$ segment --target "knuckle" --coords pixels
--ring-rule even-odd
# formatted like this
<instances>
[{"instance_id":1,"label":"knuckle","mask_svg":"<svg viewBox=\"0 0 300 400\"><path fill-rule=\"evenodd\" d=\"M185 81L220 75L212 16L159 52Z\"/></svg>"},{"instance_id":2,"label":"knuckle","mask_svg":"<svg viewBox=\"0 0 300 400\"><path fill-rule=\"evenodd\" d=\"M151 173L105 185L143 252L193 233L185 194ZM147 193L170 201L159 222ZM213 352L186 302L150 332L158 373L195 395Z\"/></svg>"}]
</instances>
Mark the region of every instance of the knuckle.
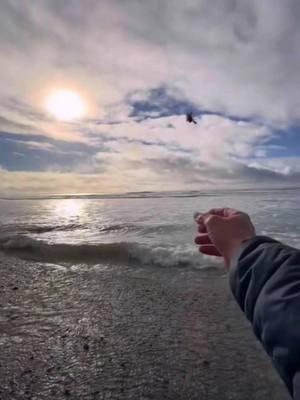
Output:
<instances>
[{"instance_id":1,"label":"knuckle","mask_svg":"<svg viewBox=\"0 0 300 400\"><path fill-rule=\"evenodd\" d=\"M210 227L215 226L219 221L219 217L215 215L211 215L207 217L206 221L206 225Z\"/></svg>"}]
</instances>

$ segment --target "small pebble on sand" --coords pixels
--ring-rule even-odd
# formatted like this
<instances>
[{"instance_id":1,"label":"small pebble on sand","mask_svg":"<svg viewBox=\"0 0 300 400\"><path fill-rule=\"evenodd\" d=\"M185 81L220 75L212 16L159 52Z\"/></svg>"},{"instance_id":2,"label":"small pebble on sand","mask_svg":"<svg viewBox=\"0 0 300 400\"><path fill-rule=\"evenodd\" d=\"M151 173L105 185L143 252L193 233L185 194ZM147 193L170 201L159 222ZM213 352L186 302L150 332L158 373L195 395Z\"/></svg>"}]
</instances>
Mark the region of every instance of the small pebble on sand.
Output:
<instances>
[{"instance_id":1,"label":"small pebble on sand","mask_svg":"<svg viewBox=\"0 0 300 400\"><path fill-rule=\"evenodd\" d=\"M89 346L86 342L83 346L83 348L85 351L89 351Z\"/></svg>"}]
</instances>

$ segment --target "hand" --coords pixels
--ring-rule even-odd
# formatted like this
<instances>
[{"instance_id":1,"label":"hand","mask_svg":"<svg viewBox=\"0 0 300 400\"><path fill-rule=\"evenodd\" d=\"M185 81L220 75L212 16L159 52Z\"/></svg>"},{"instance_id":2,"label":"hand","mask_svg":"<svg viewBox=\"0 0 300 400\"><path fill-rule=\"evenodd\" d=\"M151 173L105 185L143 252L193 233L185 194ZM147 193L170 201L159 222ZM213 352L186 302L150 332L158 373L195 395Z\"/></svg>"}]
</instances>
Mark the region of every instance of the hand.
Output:
<instances>
[{"instance_id":1,"label":"hand","mask_svg":"<svg viewBox=\"0 0 300 400\"><path fill-rule=\"evenodd\" d=\"M204 254L223 257L228 270L232 258L240 246L242 242L255 236L255 229L248 215L245 213L229 208L222 208L218 209L213 209L199 216L196 220L198 224L198 232L200 233L196 238L194 242L200 246L198 250Z\"/></svg>"}]
</instances>

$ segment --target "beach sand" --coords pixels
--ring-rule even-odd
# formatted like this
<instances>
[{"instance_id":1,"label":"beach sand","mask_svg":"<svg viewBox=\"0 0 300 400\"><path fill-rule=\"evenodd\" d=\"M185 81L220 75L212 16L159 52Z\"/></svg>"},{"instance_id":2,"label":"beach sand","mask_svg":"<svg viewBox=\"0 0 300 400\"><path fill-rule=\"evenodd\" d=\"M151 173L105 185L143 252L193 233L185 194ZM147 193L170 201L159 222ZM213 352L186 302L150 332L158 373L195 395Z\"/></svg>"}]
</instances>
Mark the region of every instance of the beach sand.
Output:
<instances>
[{"instance_id":1,"label":"beach sand","mask_svg":"<svg viewBox=\"0 0 300 400\"><path fill-rule=\"evenodd\" d=\"M255 340L249 325L233 300L228 288L227 278L221 269L201 270L176 269L85 266L68 267L27 262L1 255L0 270L1 275L0 320L0 400L19 399L142 399L180 399L184 400L251 399L290 399L286 391L259 343Z\"/></svg>"}]
</instances>

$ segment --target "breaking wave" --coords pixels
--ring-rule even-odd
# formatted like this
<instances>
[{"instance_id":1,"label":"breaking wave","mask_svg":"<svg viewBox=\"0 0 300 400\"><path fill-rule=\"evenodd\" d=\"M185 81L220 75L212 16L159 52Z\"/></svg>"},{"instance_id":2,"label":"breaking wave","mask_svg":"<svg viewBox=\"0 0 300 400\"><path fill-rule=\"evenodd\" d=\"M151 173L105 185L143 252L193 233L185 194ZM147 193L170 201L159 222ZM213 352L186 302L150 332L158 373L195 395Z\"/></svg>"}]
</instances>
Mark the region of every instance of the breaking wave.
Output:
<instances>
[{"instance_id":1,"label":"breaking wave","mask_svg":"<svg viewBox=\"0 0 300 400\"><path fill-rule=\"evenodd\" d=\"M47 225L25 224L17 224L19 225L12 224L8 224L6 225L1 225L1 232L12 232L23 233L40 234L52 232L67 231L73 231L77 229L86 229L86 226L78 224L51 225Z\"/></svg>"},{"instance_id":2,"label":"breaking wave","mask_svg":"<svg viewBox=\"0 0 300 400\"><path fill-rule=\"evenodd\" d=\"M8 255L19 257L28 260L43 262L92 263L94 264L101 263L124 265L130 264L139 266L144 265L149 265L165 267L192 267L199 268L201 263L197 251L190 249L184 249L176 247L149 246L132 242L101 243L99 244L74 244L58 243L54 244L26 236L21 234L15 235L2 235L0 238L0 250Z\"/></svg>"},{"instance_id":3,"label":"breaking wave","mask_svg":"<svg viewBox=\"0 0 300 400\"><path fill-rule=\"evenodd\" d=\"M51 225L25 224L20 224L16 225L14 224L0 225L1 232L6 234L13 233L28 235L39 235L58 232L69 232L79 230L81 231L86 230L92 230L95 234L118 233L124 233L135 232L142 235L163 234L171 233L186 230L186 225L177 223L171 224L152 225L128 223L122 223L118 224L104 224L97 226L89 226L82 224L73 224Z\"/></svg>"}]
</instances>

